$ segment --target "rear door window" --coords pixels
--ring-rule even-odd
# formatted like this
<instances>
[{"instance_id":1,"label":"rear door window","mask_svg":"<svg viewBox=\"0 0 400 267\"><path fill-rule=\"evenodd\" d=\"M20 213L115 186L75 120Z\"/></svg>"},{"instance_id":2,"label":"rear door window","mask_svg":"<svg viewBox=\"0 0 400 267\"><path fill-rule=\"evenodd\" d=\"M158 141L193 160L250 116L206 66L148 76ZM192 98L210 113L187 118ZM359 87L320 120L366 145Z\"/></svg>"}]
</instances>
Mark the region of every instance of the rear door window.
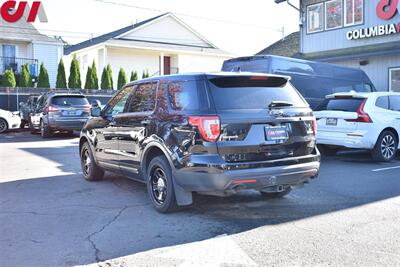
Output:
<instances>
[{"instance_id":1,"label":"rear door window","mask_svg":"<svg viewBox=\"0 0 400 267\"><path fill-rule=\"evenodd\" d=\"M390 109L394 111L400 111L400 96L390 96L389 101L390 99Z\"/></svg>"},{"instance_id":2,"label":"rear door window","mask_svg":"<svg viewBox=\"0 0 400 267\"><path fill-rule=\"evenodd\" d=\"M88 105L89 103L86 97L82 96L56 96L51 99L51 104L58 106L81 106Z\"/></svg>"},{"instance_id":3,"label":"rear door window","mask_svg":"<svg viewBox=\"0 0 400 267\"><path fill-rule=\"evenodd\" d=\"M169 84L168 89L168 93L170 104L172 109L176 111L186 111L205 110L209 108L209 102L207 98L204 80L189 80L185 81L174 81Z\"/></svg>"},{"instance_id":4,"label":"rear door window","mask_svg":"<svg viewBox=\"0 0 400 267\"><path fill-rule=\"evenodd\" d=\"M376 101L376 106L383 109L389 109L389 97L387 96L381 96L383 97L378 97L378 99Z\"/></svg>"},{"instance_id":5,"label":"rear door window","mask_svg":"<svg viewBox=\"0 0 400 267\"><path fill-rule=\"evenodd\" d=\"M285 78L277 77L249 76L235 76L231 77L219 77L210 79L211 93L217 110L251 109L267 109L269 105L273 101L283 101L292 103L296 107L306 107L308 106L297 91Z\"/></svg>"}]
</instances>

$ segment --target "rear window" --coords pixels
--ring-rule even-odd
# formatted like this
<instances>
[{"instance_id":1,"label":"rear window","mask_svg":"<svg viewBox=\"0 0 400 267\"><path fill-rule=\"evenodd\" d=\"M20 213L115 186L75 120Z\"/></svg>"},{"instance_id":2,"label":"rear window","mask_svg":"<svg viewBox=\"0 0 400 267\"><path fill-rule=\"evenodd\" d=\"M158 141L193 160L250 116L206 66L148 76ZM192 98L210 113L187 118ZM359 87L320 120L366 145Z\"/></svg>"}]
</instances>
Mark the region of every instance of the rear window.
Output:
<instances>
[{"instance_id":1,"label":"rear window","mask_svg":"<svg viewBox=\"0 0 400 267\"><path fill-rule=\"evenodd\" d=\"M210 79L211 88L211 92L217 110L248 109L266 109L272 101L283 101L292 103L296 107L306 107L308 106L297 91L285 78L274 77L253 76L255 77L228 77L214 78Z\"/></svg>"},{"instance_id":2,"label":"rear window","mask_svg":"<svg viewBox=\"0 0 400 267\"><path fill-rule=\"evenodd\" d=\"M79 106L88 105L89 103L86 97L82 96L56 96L52 98L51 103L52 104L58 106Z\"/></svg>"},{"instance_id":3,"label":"rear window","mask_svg":"<svg viewBox=\"0 0 400 267\"><path fill-rule=\"evenodd\" d=\"M324 110L341 111L352 112L356 112L364 100L363 98L349 98L347 99L330 99L325 101L318 109L319 110Z\"/></svg>"}]
</instances>

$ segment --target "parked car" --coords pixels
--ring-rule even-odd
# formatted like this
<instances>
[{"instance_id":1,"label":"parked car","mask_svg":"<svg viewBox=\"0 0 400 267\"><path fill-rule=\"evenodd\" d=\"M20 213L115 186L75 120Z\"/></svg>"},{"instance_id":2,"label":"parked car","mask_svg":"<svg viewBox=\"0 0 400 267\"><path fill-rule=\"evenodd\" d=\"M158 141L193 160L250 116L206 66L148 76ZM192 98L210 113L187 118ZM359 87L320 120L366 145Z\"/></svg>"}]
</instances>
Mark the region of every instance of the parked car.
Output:
<instances>
[{"instance_id":1,"label":"parked car","mask_svg":"<svg viewBox=\"0 0 400 267\"><path fill-rule=\"evenodd\" d=\"M192 204L192 193L226 196L245 189L259 190L266 197L282 197L290 192L293 187L302 185L319 174L320 156L316 146L316 122L311 109L295 88L288 82L289 77L272 75L241 73L218 73L216 74L186 74L157 77L131 83L126 86L111 99L102 111L96 104L92 108L92 117L81 131L79 146L84 179L91 181L102 180L105 170L122 174L147 184L148 194L155 209L160 212L169 212L180 206Z\"/></svg>"},{"instance_id":2,"label":"parked car","mask_svg":"<svg viewBox=\"0 0 400 267\"><path fill-rule=\"evenodd\" d=\"M319 145L323 145L323 150L329 153L333 153L342 148L365 149L370 150L373 157L376 161L390 161L394 159L399 146L400 120L400 94L389 92L361 93L351 92L349 93L340 93L327 96L327 99L316 113L318 124L318 132L317 139Z\"/></svg>"},{"instance_id":3,"label":"parked car","mask_svg":"<svg viewBox=\"0 0 400 267\"><path fill-rule=\"evenodd\" d=\"M34 112L39 95L30 95L27 100L28 101L19 103L19 108L22 121L21 122L21 128L24 128L26 124L29 124L30 120L30 118L29 117L32 112Z\"/></svg>"},{"instance_id":4,"label":"parked car","mask_svg":"<svg viewBox=\"0 0 400 267\"><path fill-rule=\"evenodd\" d=\"M221 71L240 71L266 73L272 73L282 75L286 75L291 77L291 82L299 91L303 95L310 105L312 109L316 109L325 99L325 96L335 93L352 91L361 92L372 92L376 91L375 87L366 74L360 69L350 68L327 63L316 62L292 58L283 57L277 56L268 55L264 56L256 56L235 58L225 61Z\"/></svg>"},{"instance_id":5,"label":"parked car","mask_svg":"<svg viewBox=\"0 0 400 267\"><path fill-rule=\"evenodd\" d=\"M19 114L19 112L11 112L6 110L0 109L0 133L3 133L7 131L7 130L19 128L21 123L21 118Z\"/></svg>"},{"instance_id":6,"label":"parked car","mask_svg":"<svg viewBox=\"0 0 400 267\"><path fill-rule=\"evenodd\" d=\"M49 93L39 97L35 110L30 116L30 127L32 134L39 130L42 137L46 138L56 131L64 131L72 134L74 130L80 131L87 120L90 116L90 110L91 106L85 96L81 94Z\"/></svg>"}]
</instances>

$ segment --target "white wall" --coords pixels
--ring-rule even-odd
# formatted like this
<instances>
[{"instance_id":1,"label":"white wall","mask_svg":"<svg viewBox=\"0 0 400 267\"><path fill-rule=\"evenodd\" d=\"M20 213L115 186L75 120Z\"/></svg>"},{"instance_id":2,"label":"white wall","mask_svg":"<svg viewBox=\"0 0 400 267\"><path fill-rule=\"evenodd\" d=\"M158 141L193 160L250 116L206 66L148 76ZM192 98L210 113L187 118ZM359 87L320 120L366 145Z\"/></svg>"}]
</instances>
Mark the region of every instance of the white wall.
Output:
<instances>
[{"instance_id":1,"label":"white wall","mask_svg":"<svg viewBox=\"0 0 400 267\"><path fill-rule=\"evenodd\" d=\"M221 57L201 55L181 54L178 57L178 64L180 73L196 72L209 72L220 71L222 67L223 61L230 58L226 57Z\"/></svg>"},{"instance_id":2,"label":"white wall","mask_svg":"<svg viewBox=\"0 0 400 267\"><path fill-rule=\"evenodd\" d=\"M58 64L63 55L63 46L59 44L49 44L37 43L33 43L33 58L38 59L39 67L42 62L47 70L49 75L50 85L51 87L55 87L56 81L57 76Z\"/></svg>"}]
</instances>

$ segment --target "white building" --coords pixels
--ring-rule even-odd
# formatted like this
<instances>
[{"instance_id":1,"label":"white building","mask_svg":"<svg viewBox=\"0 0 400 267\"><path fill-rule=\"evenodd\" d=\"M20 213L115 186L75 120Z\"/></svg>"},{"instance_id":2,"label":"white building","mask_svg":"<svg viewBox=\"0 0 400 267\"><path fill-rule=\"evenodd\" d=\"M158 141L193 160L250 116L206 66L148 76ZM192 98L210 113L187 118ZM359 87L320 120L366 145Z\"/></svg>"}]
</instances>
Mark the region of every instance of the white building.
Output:
<instances>
[{"instance_id":1,"label":"white building","mask_svg":"<svg viewBox=\"0 0 400 267\"><path fill-rule=\"evenodd\" d=\"M117 80L119 69L122 67L127 72L128 78L131 71L137 71L140 79L144 70L148 70L150 76L162 75L191 72L219 71L221 68L223 61L234 56L219 49L204 37L183 22L171 13L167 13L100 36L75 45L65 50L65 59L67 71L70 62L75 55L80 63L81 70L82 84L84 84L87 68L91 65L93 61L96 63L99 79L104 67L110 64L113 72L114 88L117 88Z\"/></svg>"},{"instance_id":2,"label":"white building","mask_svg":"<svg viewBox=\"0 0 400 267\"><path fill-rule=\"evenodd\" d=\"M26 22L26 18L22 18L17 23L9 23L3 20L1 21L0 40L0 75L7 69L13 69L16 74L20 73L24 64L29 64L32 77L39 75L39 65L43 62L49 74L50 85L54 87L56 82L58 64L63 55L63 43L55 39L39 33L32 24Z\"/></svg>"}]
</instances>

